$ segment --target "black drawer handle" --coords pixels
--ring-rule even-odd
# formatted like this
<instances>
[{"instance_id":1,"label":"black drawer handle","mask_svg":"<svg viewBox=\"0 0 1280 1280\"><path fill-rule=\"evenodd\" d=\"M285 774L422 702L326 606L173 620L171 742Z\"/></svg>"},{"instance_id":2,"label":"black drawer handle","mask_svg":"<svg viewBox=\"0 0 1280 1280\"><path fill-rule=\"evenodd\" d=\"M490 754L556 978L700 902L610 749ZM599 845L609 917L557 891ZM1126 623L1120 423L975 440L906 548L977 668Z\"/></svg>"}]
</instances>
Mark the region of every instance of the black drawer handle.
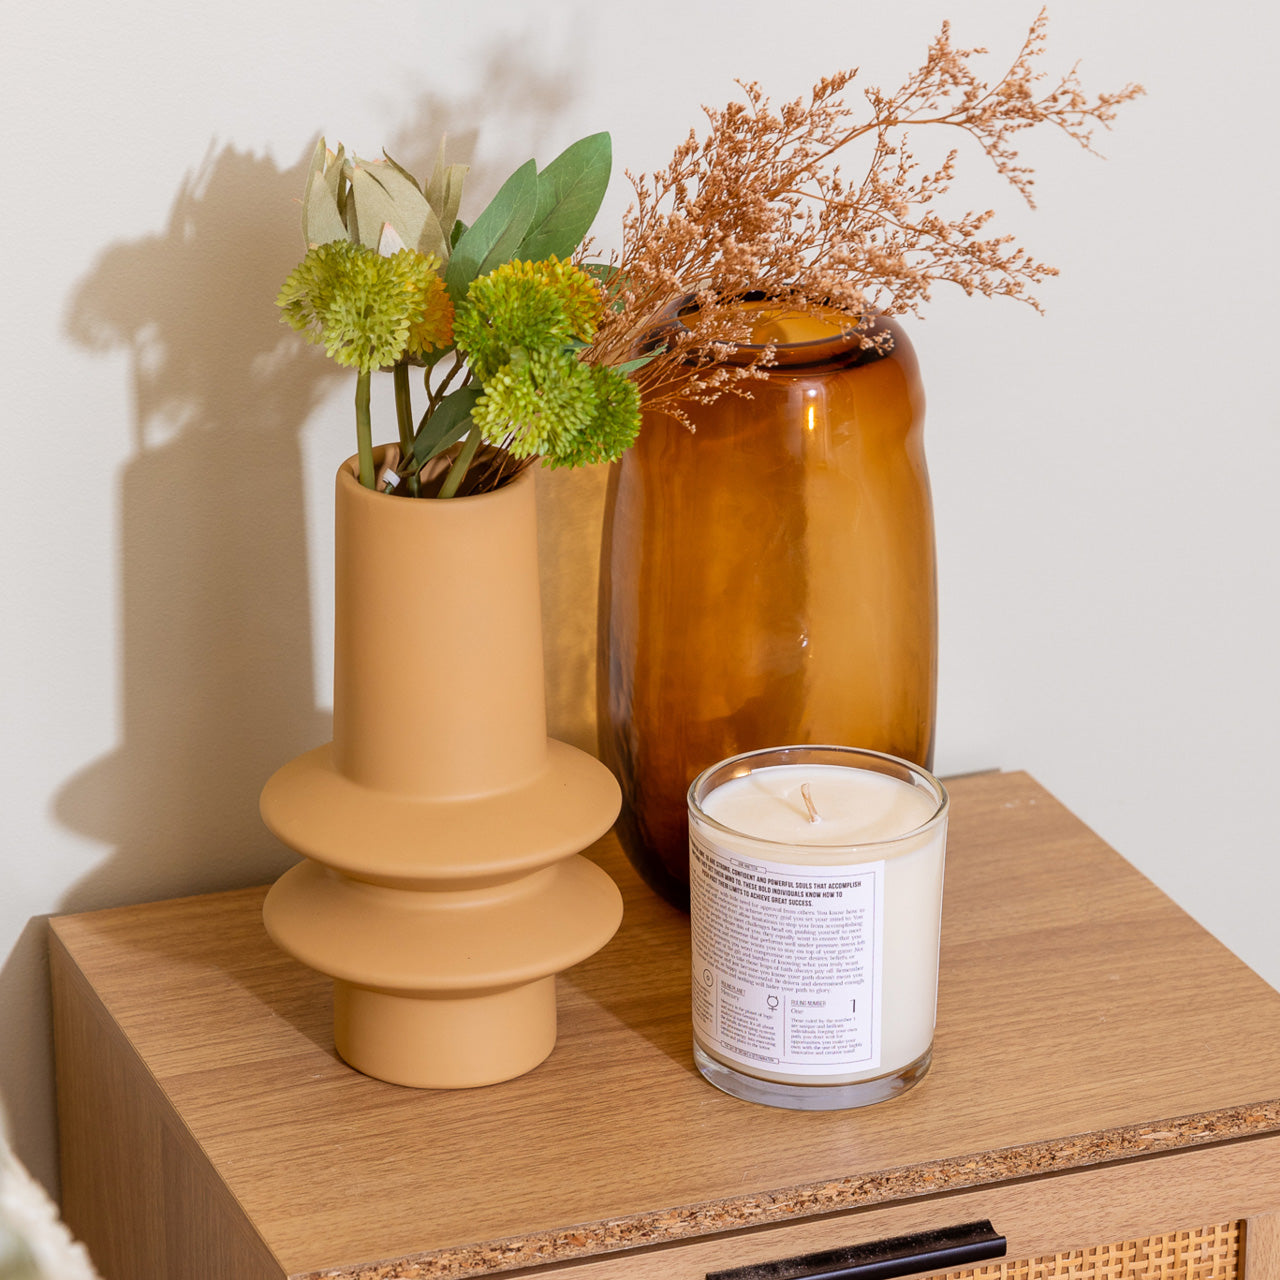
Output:
<instances>
[{"instance_id":1,"label":"black drawer handle","mask_svg":"<svg viewBox=\"0 0 1280 1280\"><path fill-rule=\"evenodd\" d=\"M951 1227L783 1259L707 1273L706 1280L891 1280L918 1272L956 1267L1006 1256L1007 1239L996 1233L989 1219Z\"/></svg>"}]
</instances>

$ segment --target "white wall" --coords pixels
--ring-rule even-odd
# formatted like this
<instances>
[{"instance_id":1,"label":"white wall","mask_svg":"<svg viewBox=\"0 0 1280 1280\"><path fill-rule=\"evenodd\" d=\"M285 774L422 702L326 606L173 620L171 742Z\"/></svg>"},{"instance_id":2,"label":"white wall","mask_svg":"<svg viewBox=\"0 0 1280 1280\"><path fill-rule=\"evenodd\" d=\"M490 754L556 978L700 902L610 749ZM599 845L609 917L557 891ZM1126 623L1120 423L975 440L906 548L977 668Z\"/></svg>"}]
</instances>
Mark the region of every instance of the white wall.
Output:
<instances>
[{"instance_id":1,"label":"white wall","mask_svg":"<svg viewBox=\"0 0 1280 1280\"><path fill-rule=\"evenodd\" d=\"M787 98L837 66L862 64L870 80L890 85L914 67L947 5L660 0L634 5L415 0L59 5L7 4L0 109L6 133L0 362L9 463L0 512L3 565L0 962L0 1089L20 1156L50 1184L55 1175L44 916L266 880L288 861L258 824L256 793L272 768L327 735L330 474L351 448L349 385L276 323L272 297L298 253L294 198L316 133L423 165L443 130L474 163L473 201L531 153L545 160L578 135L608 127L622 166L651 170L740 76ZM1274 781L1280 762L1276 661L1276 202L1275 14L1254 4L1075 0L1054 14L1051 66L1082 58L1087 83L1108 88L1138 78L1150 92L1104 141L1105 164L1051 137L1026 149L1041 170L1039 213L1027 214L970 159L967 202L1007 210L1006 224L1063 274L1045 289L1046 318L1015 305L943 297L912 330L929 392L928 440L939 527L943 618L939 772L993 765L1028 768L1271 982L1280 983ZM1012 55L1035 2L970 0L954 7L958 39ZM589 635L591 593L554 587L568 626ZM627 195L620 177L599 226L607 246ZM580 697L560 695L564 734L581 736Z\"/></svg>"}]
</instances>

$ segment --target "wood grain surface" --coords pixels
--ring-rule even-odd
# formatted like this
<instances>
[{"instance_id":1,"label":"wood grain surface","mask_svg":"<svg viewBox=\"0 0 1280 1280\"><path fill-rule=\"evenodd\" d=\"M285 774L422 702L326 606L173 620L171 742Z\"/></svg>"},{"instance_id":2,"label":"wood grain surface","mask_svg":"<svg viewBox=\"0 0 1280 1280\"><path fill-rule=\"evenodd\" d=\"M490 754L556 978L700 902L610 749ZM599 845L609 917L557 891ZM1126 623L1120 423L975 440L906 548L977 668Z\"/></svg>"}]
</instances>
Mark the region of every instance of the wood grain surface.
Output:
<instances>
[{"instance_id":1,"label":"wood grain surface","mask_svg":"<svg viewBox=\"0 0 1280 1280\"><path fill-rule=\"evenodd\" d=\"M1276 1280L1280 1275L1280 1210L1251 1217L1246 1226L1244 1249L1244 1280Z\"/></svg>"},{"instance_id":2,"label":"wood grain surface","mask_svg":"<svg viewBox=\"0 0 1280 1280\"><path fill-rule=\"evenodd\" d=\"M62 1197L78 1237L90 1243L94 1263L105 1280L278 1280L284 1273L169 1104L157 1082L94 998L82 974L55 950L53 970L60 1126L64 1142Z\"/></svg>"},{"instance_id":3,"label":"wood grain surface","mask_svg":"<svg viewBox=\"0 0 1280 1280\"><path fill-rule=\"evenodd\" d=\"M918 1088L893 1101L847 1113L797 1113L767 1109L721 1095L696 1074L690 1052L687 919L643 889L608 836L590 851L618 880L627 902L623 928L609 948L560 978L560 1041L549 1061L522 1079L470 1092L422 1092L384 1084L355 1074L333 1055L327 982L273 949L260 926L261 889L56 919L54 958L63 997L100 1006L102 1030L136 1060L250 1228L245 1248L269 1250L285 1274L456 1275L595 1254L973 1187L1280 1129L1280 997L1024 774L990 774L955 780L947 872L934 1068ZM374 1261L416 1258L418 1265L370 1271ZM63 1135L73 1167L78 1137L74 1124Z\"/></svg>"}]
</instances>

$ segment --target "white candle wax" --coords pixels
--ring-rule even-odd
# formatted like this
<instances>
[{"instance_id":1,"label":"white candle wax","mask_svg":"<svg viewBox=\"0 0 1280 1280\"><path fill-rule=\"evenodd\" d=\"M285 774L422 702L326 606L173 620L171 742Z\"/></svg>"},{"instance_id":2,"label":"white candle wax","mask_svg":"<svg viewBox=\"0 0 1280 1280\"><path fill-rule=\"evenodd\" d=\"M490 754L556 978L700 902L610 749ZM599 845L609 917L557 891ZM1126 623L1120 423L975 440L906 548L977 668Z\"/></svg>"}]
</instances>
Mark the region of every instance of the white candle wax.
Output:
<instances>
[{"instance_id":1,"label":"white candle wax","mask_svg":"<svg viewBox=\"0 0 1280 1280\"><path fill-rule=\"evenodd\" d=\"M704 813L726 827L756 839L796 846L853 845L894 840L926 824L939 806L934 798L895 777L856 768L818 764L768 766L726 782L710 793L701 804ZM807 786L818 819L811 822L801 789Z\"/></svg>"},{"instance_id":2,"label":"white candle wax","mask_svg":"<svg viewBox=\"0 0 1280 1280\"><path fill-rule=\"evenodd\" d=\"M849 752L850 763L762 764L707 790L690 809L695 1038L702 1051L738 1072L787 1085L858 1084L909 1068L927 1055L933 1039L945 831L945 792L927 790L876 768L851 767L858 753ZM807 788L817 819L812 821L801 788ZM829 749L813 749L822 760L832 757Z\"/></svg>"}]
</instances>

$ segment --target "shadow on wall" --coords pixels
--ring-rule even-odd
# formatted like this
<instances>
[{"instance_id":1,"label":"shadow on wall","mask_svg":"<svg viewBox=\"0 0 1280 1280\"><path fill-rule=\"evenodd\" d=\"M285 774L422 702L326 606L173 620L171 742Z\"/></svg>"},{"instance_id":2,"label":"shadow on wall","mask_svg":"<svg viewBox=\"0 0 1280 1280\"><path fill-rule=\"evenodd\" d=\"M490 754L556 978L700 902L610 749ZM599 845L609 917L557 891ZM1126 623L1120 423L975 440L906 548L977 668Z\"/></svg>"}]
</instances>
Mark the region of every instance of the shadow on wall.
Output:
<instances>
[{"instance_id":1,"label":"shadow on wall","mask_svg":"<svg viewBox=\"0 0 1280 1280\"><path fill-rule=\"evenodd\" d=\"M292 860L261 827L257 795L273 769L328 737L329 713L316 710L300 435L317 403L353 378L279 322L274 295L301 253L296 213L311 148L288 170L228 147L211 156L179 192L166 233L107 250L73 301L70 332L90 349L126 348L132 354L136 401L136 451L121 480L123 742L119 750L72 779L57 798L56 815L70 827L115 845L114 854L67 893L61 905L67 912L267 880ZM522 69L509 48L494 52L483 82L501 87L498 96L477 93L474 108L425 95L388 149L420 171L429 168L439 136L449 136L450 158L466 157L479 118L502 139L501 154L469 178L470 203L478 206L537 145L538 128L561 111L568 93L563 78Z\"/></svg>"},{"instance_id":2,"label":"shadow on wall","mask_svg":"<svg viewBox=\"0 0 1280 1280\"><path fill-rule=\"evenodd\" d=\"M315 705L299 435L310 411L331 386L324 360L289 337L276 320L273 294L298 255L298 231L290 206L302 188L304 161L282 171L272 161L227 148L214 152L180 185L164 232L106 249L69 301L67 327L73 339L92 351L127 350L132 358L135 450L119 479L121 746L71 778L54 798L54 813L66 826L111 846L111 853L61 896L59 910L78 911L265 880L292 860L260 826L255 797L270 769L324 737L325 719ZM52 1188L55 1180L45 927L33 920L0 970L0 1016L31 1034L0 1046L0 1089L9 1106L14 1148L33 1173Z\"/></svg>"},{"instance_id":3,"label":"shadow on wall","mask_svg":"<svg viewBox=\"0 0 1280 1280\"><path fill-rule=\"evenodd\" d=\"M73 300L69 326L74 338L93 350L125 348L132 358L136 449L120 480L122 742L118 750L73 778L56 798L56 814L67 826L115 846L112 854L64 895L67 912L206 890L271 876L289 860L257 820L256 794L273 767L324 738L314 696L300 433L337 372L279 325L273 295L299 255L296 222L289 212L305 180L305 160L288 169L228 147L211 155L178 192L165 233L106 250Z\"/></svg>"},{"instance_id":4,"label":"shadow on wall","mask_svg":"<svg viewBox=\"0 0 1280 1280\"><path fill-rule=\"evenodd\" d=\"M314 407L351 377L279 323L274 295L301 253L296 213L312 146L290 168L228 146L210 152L197 172L181 184L164 232L106 249L68 303L71 338L93 351L127 350L132 358L136 448L120 479L120 747L69 779L53 801L59 821L112 847L109 856L64 893L58 908L71 912L269 881L294 859L262 827L256 806L262 785L275 767L328 738L329 713L315 706L301 434ZM547 136L572 95L573 48L563 47L559 64L522 65L520 37L512 34L490 55L471 98L446 102L426 94L386 146L415 172L429 167L441 134L448 135L450 160L465 160L485 128L485 163L472 171L464 213L475 214L509 172L533 154L549 160ZM47 1186L56 1186L44 926L38 919L25 930L0 972L0 1015L31 1033L0 1046L0 1094L9 1102L14 1150ZM594 571L599 539L572 534L596 502L600 483L586 476L579 510L572 489L548 516L544 541L556 581L582 582L578 556ZM549 638L572 632L585 644L586 624L564 625L558 614L566 592L553 582L546 622ZM565 732L553 719L552 732L594 746L594 728ZM576 716L589 705L590 689L572 694ZM587 598L594 646L594 587ZM558 686L554 657L548 664L549 685ZM326 526L310 536L330 539Z\"/></svg>"}]
</instances>

